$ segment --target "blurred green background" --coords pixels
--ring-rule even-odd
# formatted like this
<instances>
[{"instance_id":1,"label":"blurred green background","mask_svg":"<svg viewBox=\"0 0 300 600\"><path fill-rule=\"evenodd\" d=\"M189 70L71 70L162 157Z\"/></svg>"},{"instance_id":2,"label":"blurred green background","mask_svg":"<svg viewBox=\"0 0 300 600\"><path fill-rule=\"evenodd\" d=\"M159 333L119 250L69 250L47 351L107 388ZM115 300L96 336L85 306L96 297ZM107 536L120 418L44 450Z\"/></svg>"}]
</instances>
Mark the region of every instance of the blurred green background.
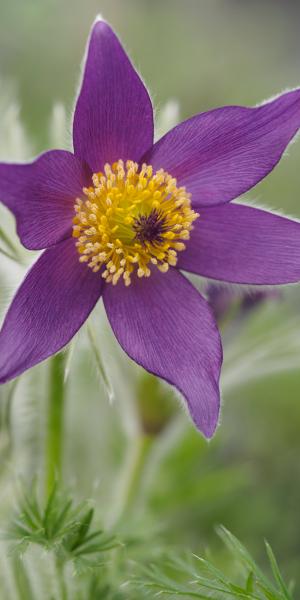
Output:
<instances>
[{"instance_id":1,"label":"blurred green background","mask_svg":"<svg viewBox=\"0 0 300 600\"><path fill-rule=\"evenodd\" d=\"M300 85L300 5L298 1L262 0L84 0L9 0L0 6L0 78L4 86L13 83L21 111L21 117L35 153L49 147L49 122L54 102L61 101L71 116L81 61L90 25L98 12L115 28L150 90L158 116L168 100L174 99L179 102L181 118L224 104L255 104L283 90ZM215 548L214 526L222 523L243 541L262 560L262 539L268 538L287 577L300 578L300 373L300 355L289 358L290 336L284 331L290 317L297 318L300 294L292 289L287 294L287 308L273 308L272 319L264 312L252 315L247 327L233 336L238 356L244 353L245 361L237 385L225 387L221 425L214 440L209 445L195 432L183 413L181 420L182 433L172 431L160 445L147 497L148 525L154 524L171 546L201 551L206 547ZM92 355L82 339L76 347L69 381L65 422L65 482L73 485L78 497L94 496L102 509L106 508L125 451L124 416L131 391L130 368L126 361L122 372L126 388L119 385L114 404L110 406L91 366ZM10 474L18 470L29 476L43 468L43 431L46 407L46 373L43 365L24 376L26 392L20 391L13 417L14 450L7 450ZM296 142L274 172L247 197L300 218L300 144ZM262 334L270 346L278 344L279 359L264 377L256 377L257 362L247 359L247 344L255 342ZM104 325L99 332L99 344L104 339L112 382L117 378L114 360L119 351ZM225 357L232 344L230 332L225 335ZM291 331L299 340L300 332L297 319ZM281 358L285 365L283 374L280 367Z\"/></svg>"}]
</instances>

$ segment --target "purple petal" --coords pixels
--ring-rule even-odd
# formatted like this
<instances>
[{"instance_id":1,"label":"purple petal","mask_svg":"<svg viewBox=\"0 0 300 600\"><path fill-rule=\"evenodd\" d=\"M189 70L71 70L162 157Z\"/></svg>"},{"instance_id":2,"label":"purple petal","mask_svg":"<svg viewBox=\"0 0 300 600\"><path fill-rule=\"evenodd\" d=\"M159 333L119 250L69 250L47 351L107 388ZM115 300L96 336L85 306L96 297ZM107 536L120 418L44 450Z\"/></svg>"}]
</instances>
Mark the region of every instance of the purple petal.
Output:
<instances>
[{"instance_id":1,"label":"purple petal","mask_svg":"<svg viewBox=\"0 0 300 600\"><path fill-rule=\"evenodd\" d=\"M72 228L72 221L74 214L74 206L76 197L82 195L82 188L87 185L89 172L82 162L69 152L60 150L54 150L46 153L37 158L34 162L26 164L14 164L0 163L0 200L14 213L17 223L17 231L24 246L30 249L41 249L53 245L68 235Z\"/></svg>"},{"instance_id":2,"label":"purple petal","mask_svg":"<svg viewBox=\"0 0 300 600\"><path fill-rule=\"evenodd\" d=\"M31 269L15 296L6 316L0 335L0 384L11 379L55 353L65 346L75 334L87 318L102 293L103 279L95 274L84 264L79 263L77 251L75 247L74 240L70 238L45 251Z\"/></svg>"},{"instance_id":3,"label":"purple petal","mask_svg":"<svg viewBox=\"0 0 300 600\"><path fill-rule=\"evenodd\" d=\"M110 27L104 21L97 21L92 30L88 47L82 86L77 103L74 118L73 137L75 154L88 162L94 172L101 170L106 162L112 163L119 159L139 160L142 155L153 144L153 112L150 98L146 89L140 78L130 62L118 39Z\"/></svg>"},{"instance_id":4,"label":"purple petal","mask_svg":"<svg viewBox=\"0 0 300 600\"><path fill-rule=\"evenodd\" d=\"M199 219L195 222L190 241L186 244L186 250L180 253L177 267L203 276L223 281L244 284L281 284L300 281L300 223L294 221L263 210L245 205L230 204L202 209Z\"/></svg>"},{"instance_id":5,"label":"purple petal","mask_svg":"<svg viewBox=\"0 0 300 600\"><path fill-rule=\"evenodd\" d=\"M120 344L128 355L135 361L153 374L157 375L176 387L186 399L190 413L196 425L208 439L213 435L218 421L220 398L218 384L222 359L222 350L218 330L207 303L187 280L174 268L165 274L153 271L149 279L136 280L127 288L121 283L115 287L108 283L104 289L103 296L105 307L113 330Z\"/></svg>"},{"instance_id":6,"label":"purple petal","mask_svg":"<svg viewBox=\"0 0 300 600\"><path fill-rule=\"evenodd\" d=\"M239 196L254 186L272 170L280 159L286 147L300 127L300 89L283 94L274 100L255 108L232 106L217 109L197 115L174 128L159 141L154 146L144 157L145 162L152 164L155 169L163 168L178 180L179 184L185 186L192 195L193 206L198 207L224 203Z\"/></svg>"}]
</instances>

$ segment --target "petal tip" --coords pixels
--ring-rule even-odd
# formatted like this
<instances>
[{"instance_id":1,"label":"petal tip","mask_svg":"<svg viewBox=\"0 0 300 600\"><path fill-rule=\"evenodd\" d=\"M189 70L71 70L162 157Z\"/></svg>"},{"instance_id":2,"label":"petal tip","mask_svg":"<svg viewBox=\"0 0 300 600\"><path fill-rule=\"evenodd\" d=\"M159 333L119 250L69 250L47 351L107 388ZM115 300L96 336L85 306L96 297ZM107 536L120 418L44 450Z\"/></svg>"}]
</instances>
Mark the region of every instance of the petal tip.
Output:
<instances>
[{"instance_id":1,"label":"petal tip","mask_svg":"<svg viewBox=\"0 0 300 600\"><path fill-rule=\"evenodd\" d=\"M93 37L96 35L102 35L106 33L116 37L116 34L110 24L105 20L103 16L99 13L100 14L97 14L91 28L89 37L88 41L88 45Z\"/></svg>"},{"instance_id":2,"label":"petal tip","mask_svg":"<svg viewBox=\"0 0 300 600\"><path fill-rule=\"evenodd\" d=\"M214 413L207 416L207 417L204 421L203 414L198 419L198 416L194 414L191 415L192 420L198 431L202 433L206 440L211 440L215 434L219 425L220 409L216 410L218 411L214 411Z\"/></svg>"},{"instance_id":3,"label":"petal tip","mask_svg":"<svg viewBox=\"0 0 300 600\"><path fill-rule=\"evenodd\" d=\"M94 21L93 25L94 25L99 22L101 23L102 22L106 22L101 13L97 13L97 14Z\"/></svg>"},{"instance_id":4,"label":"petal tip","mask_svg":"<svg viewBox=\"0 0 300 600\"><path fill-rule=\"evenodd\" d=\"M214 436L216 432L218 427L219 421L217 418L216 421L212 423L207 424L204 426L202 425L200 429L201 433L203 434L207 441L210 441Z\"/></svg>"}]
</instances>

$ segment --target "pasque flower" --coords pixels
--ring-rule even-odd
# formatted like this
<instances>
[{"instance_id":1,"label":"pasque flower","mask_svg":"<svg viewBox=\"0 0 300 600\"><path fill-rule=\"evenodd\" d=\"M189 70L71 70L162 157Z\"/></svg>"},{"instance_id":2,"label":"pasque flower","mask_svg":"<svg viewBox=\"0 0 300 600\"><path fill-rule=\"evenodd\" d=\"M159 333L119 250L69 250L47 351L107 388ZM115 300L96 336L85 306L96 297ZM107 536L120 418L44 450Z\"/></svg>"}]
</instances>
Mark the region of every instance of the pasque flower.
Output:
<instances>
[{"instance_id":1,"label":"pasque flower","mask_svg":"<svg viewBox=\"0 0 300 600\"><path fill-rule=\"evenodd\" d=\"M223 281L242 284L283 284L300 280L300 223L251 206L229 202L251 188L273 169L300 126L300 89L288 92L256 108L229 106L198 114L178 125L157 142L153 144L153 110L147 90L108 24L99 20L93 26L88 45L82 83L75 110L73 128L74 153L58 150L46 152L30 164L0 164L0 199L15 214L18 234L25 247L32 250L45 249L26 277L11 303L0 334L0 382L8 381L65 346L85 321L98 300L102 297L111 326L121 346L133 360L171 384L184 396L195 424L207 437L211 437L217 425L220 404L219 381L222 353L218 329L207 303L180 270Z\"/></svg>"}]
</instances>

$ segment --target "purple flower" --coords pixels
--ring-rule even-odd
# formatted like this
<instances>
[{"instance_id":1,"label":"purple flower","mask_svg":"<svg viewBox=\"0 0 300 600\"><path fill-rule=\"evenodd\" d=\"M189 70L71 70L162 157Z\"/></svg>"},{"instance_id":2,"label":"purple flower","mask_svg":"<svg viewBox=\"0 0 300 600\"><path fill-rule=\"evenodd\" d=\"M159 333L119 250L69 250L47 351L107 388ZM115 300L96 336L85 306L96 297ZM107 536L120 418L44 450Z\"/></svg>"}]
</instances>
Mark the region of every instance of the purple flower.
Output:
<instances>
[{"instance_id":1,"label":"purple flower","mask_svg":"<svg viewBox=\"0 0 300 600\"><path fill-rule=\"evenodd\" d=\"M220 323L229 316L234 309L233 317L240 319L246 316L263 303L270 301L278 301L281 299L281 295L277 289L256 289L244 292L242 294L228 287L222 286L221 284L209 283L205 291L206 297L212 309L217 322Z\"/></svg>"},{"instance_id":2,"label":"purple flower","mask_svg":"<svg viewBox=\"0 0 300 600\"><path fill-rule=\"evenodd\" d=\"M0 198L16 217L18 235L25 247L33 250L46 249L31 269L17 292L7 313L0 335L0 381L5 382L53 354L66 345L82 325L101 296L112 328L121 346L133 360L176 387L185 398L193 420L206 437L212 437L217 424L220 404L219 381L222 353L218 329L207 303L179 270L227 282L253 284L282 284L300 280L300 223L253 207L230 202L265 177L274 167L300 126L300 90L290 91L256 108L230 106L199 114L175 127L153 145L153 110L147 91L112 30L105 22L97 21L91 31L82 85L75 109L73 129L74 153L58 150L47 152L29 164L0 164Z\"/></svg>"}]
</instances>

